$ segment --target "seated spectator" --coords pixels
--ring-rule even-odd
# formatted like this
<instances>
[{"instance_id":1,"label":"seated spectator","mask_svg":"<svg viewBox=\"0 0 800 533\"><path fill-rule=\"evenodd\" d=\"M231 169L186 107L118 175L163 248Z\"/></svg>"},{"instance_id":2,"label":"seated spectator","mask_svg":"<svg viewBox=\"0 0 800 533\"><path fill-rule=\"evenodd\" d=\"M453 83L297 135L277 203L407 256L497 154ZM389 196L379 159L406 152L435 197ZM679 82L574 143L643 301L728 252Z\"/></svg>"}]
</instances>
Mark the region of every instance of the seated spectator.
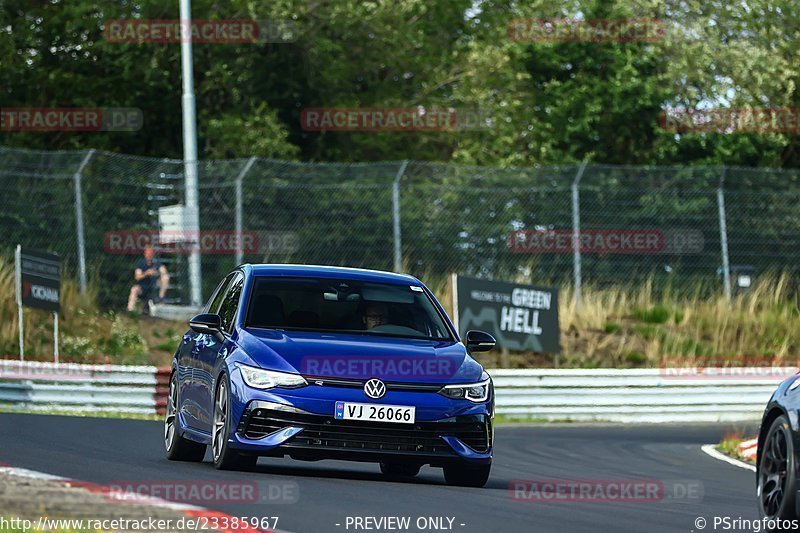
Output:
<instances>
[{"instance_id":1,"label":"seated spectator","mask_svg":"<svg viewBox=\"0 0 800 533\"><path fill-rule=\"evenodd\" d=\"M143 257L137 263L134 274L135 283L131 288L127 308L130 313L135 310L138 298L141 297L145 304L145 312L148 311L150 303L155 297L156 289L158 289L158 300L163 300L169 285L169 275L167 269L159 260L155 259L155 254L154 249L150 246L146 246L143 252Z\"/></svg>"}]
</instances>

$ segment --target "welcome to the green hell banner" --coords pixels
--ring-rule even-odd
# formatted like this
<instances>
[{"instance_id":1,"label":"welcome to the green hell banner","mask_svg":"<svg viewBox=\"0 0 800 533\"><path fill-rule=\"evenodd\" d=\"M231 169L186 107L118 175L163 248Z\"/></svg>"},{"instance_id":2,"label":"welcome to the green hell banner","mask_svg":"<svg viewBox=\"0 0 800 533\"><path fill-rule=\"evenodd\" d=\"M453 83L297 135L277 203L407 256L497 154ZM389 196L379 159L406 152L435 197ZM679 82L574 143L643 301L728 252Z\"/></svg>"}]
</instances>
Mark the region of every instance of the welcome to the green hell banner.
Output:
<instances>
[{"instance_id":1,"label":"welcome to the green hell banner","mask_svg":"<svg viewBox=\"0 0 800 533\"><path fill-rule=\"evenodd\" d=\"M457 310L459 332L463 337L469 329L485 330L496 338L500 347L518 350L527 350L546 353L560 353L560 332L558 318L558 289L476 279L458 276L456 280Z\"/></svg>"}]
</instances>

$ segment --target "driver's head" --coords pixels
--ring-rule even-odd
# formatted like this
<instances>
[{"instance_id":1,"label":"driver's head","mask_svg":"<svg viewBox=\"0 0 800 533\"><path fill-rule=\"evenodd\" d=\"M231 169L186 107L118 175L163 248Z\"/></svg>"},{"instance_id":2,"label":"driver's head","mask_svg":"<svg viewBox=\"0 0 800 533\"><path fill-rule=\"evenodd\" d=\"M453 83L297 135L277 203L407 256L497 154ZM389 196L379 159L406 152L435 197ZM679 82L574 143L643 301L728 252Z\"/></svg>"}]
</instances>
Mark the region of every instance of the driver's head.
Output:
<instances>
[{"instance_id":1,"label":"driver's head","mask_svg":"<svg viewBox=\"0 0 800 533\"><path fill-rule=\"evenodd\" d=\"M371 329L386 323L387 320L388 310L386 305L381 303L370 303L366 306L363 320L367 329Z\"/></svg>"}]
</instances>

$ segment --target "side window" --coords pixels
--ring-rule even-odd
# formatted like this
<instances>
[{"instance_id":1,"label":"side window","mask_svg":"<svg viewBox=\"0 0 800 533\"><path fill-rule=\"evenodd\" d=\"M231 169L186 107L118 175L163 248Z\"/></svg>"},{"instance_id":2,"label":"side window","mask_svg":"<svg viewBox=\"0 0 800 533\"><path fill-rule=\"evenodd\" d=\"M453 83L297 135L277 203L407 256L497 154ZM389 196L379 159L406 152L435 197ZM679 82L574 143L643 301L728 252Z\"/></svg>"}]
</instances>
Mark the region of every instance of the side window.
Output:
<instances>
[{"instance_id":1,"label":"side window","mask_svg":"<svg viewBox=\"0 0 800 533\"><path fill-rule=\"evenodd\" d=\"M237 273L234 277L229 286L226 294L219 309L218 313L222 318L223 330L230 332L238 307L244 283L244 277L241 273Z\"/></svg>"},{"instance_id":2,"label":"side window","mask_svg":"<svg viewBox=\"0 0 800 533\"><path fill-rule=\"evenodd\" d=\"M206 310L207 313L217 313L230 281L233 276L229 275L221 282L208 304Z\"/></svg>"}]
</instances>

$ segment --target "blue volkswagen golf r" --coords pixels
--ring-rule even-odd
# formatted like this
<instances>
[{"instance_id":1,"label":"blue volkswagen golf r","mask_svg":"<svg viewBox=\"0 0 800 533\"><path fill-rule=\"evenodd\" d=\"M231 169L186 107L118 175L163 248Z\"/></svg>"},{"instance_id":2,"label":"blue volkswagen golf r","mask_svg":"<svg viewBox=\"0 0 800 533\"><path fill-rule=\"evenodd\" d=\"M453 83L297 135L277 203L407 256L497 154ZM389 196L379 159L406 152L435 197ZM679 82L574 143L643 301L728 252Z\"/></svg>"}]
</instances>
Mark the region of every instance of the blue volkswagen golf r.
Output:
<instances>
[{"instance_id":1,"label":"blue volkswagen golf r","mask_svg":"<svg viewBox=\"0 0 800 533\"><path fill-rule=\"evenodd\" d=\"M424 464L442 468L447 484L484 487L490 473L493 441L494 394L491 378L469 353L490 350L496 341L486 333L470 330L463 341L430 290L413 276L358 269L277 264L240 266L221 282L200 315L195 316L174 357L165 422L165 450L169 460L202 461L209 443L218 469L252 469L259 456L287 456L302 460L337 459L380 463L381 472L390 477L414 477Z\"/></svg>"}]
</instances>

